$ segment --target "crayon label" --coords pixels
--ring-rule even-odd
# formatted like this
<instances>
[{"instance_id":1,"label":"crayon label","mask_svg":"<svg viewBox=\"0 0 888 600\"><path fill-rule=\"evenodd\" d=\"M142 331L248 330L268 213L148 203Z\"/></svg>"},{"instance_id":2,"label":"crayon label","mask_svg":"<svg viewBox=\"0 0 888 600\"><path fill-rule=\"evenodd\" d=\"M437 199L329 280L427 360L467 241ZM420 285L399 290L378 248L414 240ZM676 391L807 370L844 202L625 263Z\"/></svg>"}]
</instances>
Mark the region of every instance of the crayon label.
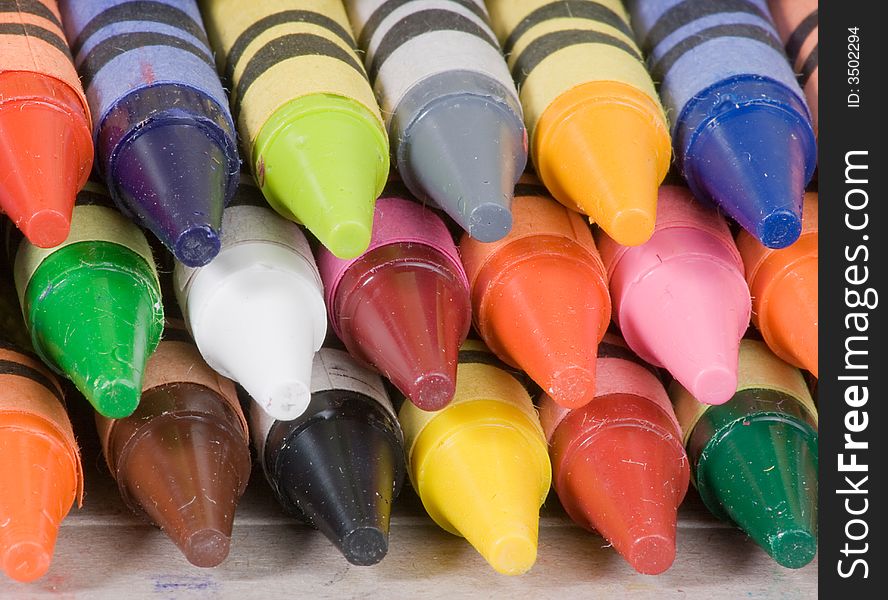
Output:
<instances>
[{"instance_id":1,"label":"crayon label","mask_svg":"<svg viewBox=\"0 0 888 600\"><path fill-rule=\"evenodd\" d=\"M327 390L346 390L361 394L375 401L397 421L397 417L381 377L376 373L368 368L361 365L346 352L334 349L322 348L315 355L312 367L311 394Z\"/></svg>"},{"instance_id":2,"label":"crayon label","mask_svg":"<svg viewBox=\"0 0 888 600\"><path fill-rule=\"evenodd\" d=\"M24 305L24 297L28 283L38 268L49 256L65 247L82 242L107 242L117 244L134 252L144 259L156 278L157 274L152 252L143 232L131 221L113 209L98 205L81 205L74 208L70 232L66 240L58 246L51 248L40 248L32 245L24 238L20 243L14 266L14 276L20 302Z\"/></svg>"},{"instance_id":3,"label":"crayon label","mask_svg":"<svg viewBox=\"0 0 888 600\"><path fill-rule=\"evenodd\" d=\"M66 444L68 454L73 458L73 465L76 470L77 489L76 494L78 506L82 506L83 488L83 476L79 450L70 420L65 408L63 391L58 381L39 360L4 347L0 347L0 415L30 415L41 419L51 426Z\"/></svg>"},{"instance_id":4,"label":"crayon label","mask_svg":"<svg viewBox=\"0 0 888 600\"><path fill-rule=\"evenodd\" d=\"M217 61L230 87L233 112L249 156L253 156L253 146L263 127L277 110L289 102L309 95L328 94L350 99L365 108L383 132L384 126L375 97L357 53L344 7L339 0L319 0L295 5L311 10L286 10L294 7L293 3L278 1L244 3L239 0L216 0L202 2L204 19L212 45L217 50Z\"/></svg>"},{"instance_id":5,"label":"crayon label","mask_svg":"<svg viewBox=\"0 0 888 600\"><path fill-rule=\"evenodd\" d=\"M147 362L143 383L143 393L155 388L170 384L181 383L191 383L203 386L215 392L224 399L239 417L244 431L248 431L246 420L241 411L236 389L233 382L212 370L203 359L196 347L191 341L175 337L166 337L158 346ZM186 335L183 329L178 331Z\"/></svg>"},{"instance_id":6,"label":"crayon label","mask_svg":"<svg viewBox=\"0 0 888 600\"><path fill-rule=\"evenodd\" d=\"M801 371L778 358L761 342L744 338L740 345L740 357L738 367L738 385L737 392L753 389L765 389L777 392L795 399L816 425L818 420L817 410L803 377ZM698 421L712 406L699 402L683 387L677 382L673 382L669 391L678 421L681 426L683 442L686 445Z\"/></svg>"},{"instance_id":7,"label":"crayon label","mask_svg":"<svg viewBox=\"0 0 888 600\"><path fill-rule=\"evenodd\" d=\"M322 348L315 354L312 366L311 389L312 394L328 390L345 390L360 394L375 401L397 421L396 414L382 380L378 374L361 365L347 353L336 349ZM251 432L255 448L261 454L264 450L268 435L277 420L263 410L257 402L250 401L250 416Z\"/></svg>"},{"instance_id":8,"label":"crayon label","mask_svg":"<svg viewBox=\"0 0 888 600\"><path fill-rule=\"evenodd\" d=\"M405 447L410 456L414 444L424 428L438 416L455 406L476 401L500 402L518 409L542 438L544 434L530 397L525 387L512 375L502 368L495 366L499 361L482 343L474 340L467 340L461 348L457 376L456 392L450 404L438 411L423 411L408 401L404 401L398 414L405 437Z\"/></svg>"}]
</instances>

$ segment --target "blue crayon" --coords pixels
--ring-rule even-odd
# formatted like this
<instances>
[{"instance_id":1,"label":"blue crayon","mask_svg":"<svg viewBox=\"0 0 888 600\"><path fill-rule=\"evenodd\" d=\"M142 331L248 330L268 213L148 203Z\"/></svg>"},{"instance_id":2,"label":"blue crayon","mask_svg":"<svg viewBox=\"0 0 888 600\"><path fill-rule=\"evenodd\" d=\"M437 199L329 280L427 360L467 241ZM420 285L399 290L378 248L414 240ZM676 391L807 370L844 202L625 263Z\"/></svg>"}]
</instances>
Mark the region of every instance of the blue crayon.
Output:
<instances>
[{"instance_id":1,"label":"blue crayon","mask_svg":"<svg viewBox=\"0 0 888 600\"><path fill-rule=\"evenodd\" d=\"M182 263L195 267L205 265L219 252L222 210L237 189L239 166L234 125L195 0L95 0L85 1L63 0L59 3L66 31L92 113L98 165L114 199L123 212L156 235Z\"/></svg>"},{"instance_id":2,"label":"blue crayon","mask_svg":"<svg viewBox=\"0 0 888 600\"><path fill-rule=\"evenodd\" d=\"M803 192L816 167L816 143L808 108L768 12L765 0L628 0L635 35L647 56L654 80L659 82L662 100L672 121L675 154L680 168L696 197L711 200L766 246L779 249L795 242L800 235Z\"/></svg>"}]
</instances>

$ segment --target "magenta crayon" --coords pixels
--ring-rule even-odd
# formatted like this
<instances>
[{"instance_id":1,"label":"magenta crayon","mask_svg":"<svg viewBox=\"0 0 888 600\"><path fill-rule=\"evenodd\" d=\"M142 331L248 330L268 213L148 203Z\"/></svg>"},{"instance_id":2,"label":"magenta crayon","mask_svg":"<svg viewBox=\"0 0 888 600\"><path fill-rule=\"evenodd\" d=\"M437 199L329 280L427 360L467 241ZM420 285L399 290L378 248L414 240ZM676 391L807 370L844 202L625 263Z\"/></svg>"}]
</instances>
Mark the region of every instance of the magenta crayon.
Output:
<instances>
[{"instance_id":1,"label":"magenta crayon","mask_svg":"<svg viewBox=\"0 0 888 600\"><path fill-rule=\"evenodd\" d=\"M467 278L452 238L443 221L434 213L415 202L396 184L390 185L377 202L371 243L367 251L357 259L341 260L325 248L318 250L318 265L324 282L326 302L332 327L352 354L372 365L395 384L413 403L426 410L439 410L451 400L454 393L459 346L466 337L471 323L471 312Z\"/></svg>"},{"instance_id":2,"label":"magenta crayon","mask_svg":"<svg viewBox=\"0 0 888 600\"><path fill-rule=\"evenodd\" d=\"M645 361L665 368L701 401L710 404L720 404L730 399L736 389L739 341L750 324L751 299L744 277L743 263L724 218L714 209L697 202L686 188L667 185L660 188L657 220L654 235L646 244L634 247L620 246L602 232L598 237L599 248L608 273L615 319L630 347Z\"/></svg>"}]
</instances>

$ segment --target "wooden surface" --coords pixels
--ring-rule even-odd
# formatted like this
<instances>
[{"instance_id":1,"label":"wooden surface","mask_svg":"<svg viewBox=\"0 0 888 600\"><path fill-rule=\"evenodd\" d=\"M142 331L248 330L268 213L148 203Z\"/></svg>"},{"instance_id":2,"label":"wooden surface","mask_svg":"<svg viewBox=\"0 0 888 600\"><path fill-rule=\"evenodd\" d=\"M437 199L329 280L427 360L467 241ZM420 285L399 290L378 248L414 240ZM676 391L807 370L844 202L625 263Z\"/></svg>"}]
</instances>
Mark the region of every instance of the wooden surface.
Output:
<instances>
[{"instance_id":1,"label":"wooden surface","mask_svg":"<svg viewBox=\"0 0 888 600\"><path fill-rule=\"evenodd\" d=\"M424 513L409 485L394 507L388 556L376 567L351 567L321 534L291 521L279 511L258 467L237 512L229 560L213 570L191 567L164 534L133 517L123 505L98 450L93 425L80 409L74 420L83 454L87 491L83 510L74 510L63 523L50 572L32 584L16 584L0 575L0 598L146 598L169 599L214 598L276 598L299 600L323 598L438 598L452 600L459 598L556 598L725 599L816 598L817 562L797 571L781 568L742 533L710 517L692 490L680 513L678 556L672 568L660 576L638 576L600 537L573 526L552 495L543 510L537 563L530 572L517 578L495 574L468 543L439 529Z\"/></svg>"}]
</instances>

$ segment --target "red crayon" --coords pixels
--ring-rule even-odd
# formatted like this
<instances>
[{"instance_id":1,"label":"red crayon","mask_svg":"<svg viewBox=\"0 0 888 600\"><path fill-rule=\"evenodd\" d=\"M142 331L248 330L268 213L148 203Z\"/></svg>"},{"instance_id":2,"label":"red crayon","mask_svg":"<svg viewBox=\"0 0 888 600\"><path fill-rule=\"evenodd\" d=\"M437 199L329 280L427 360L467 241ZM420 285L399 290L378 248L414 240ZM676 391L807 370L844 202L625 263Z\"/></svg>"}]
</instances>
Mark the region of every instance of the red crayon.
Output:
<instances>
[{"instance_id":1,"label":"red crayon","mask_svg":"<svg viewBox=\"0 0 888 600\"><path fill-rule=\"evenodd\" d=\"M33 0L29 2L0 3L0 173L0 207L35 247L53 247L67 239L76 194L86 182L92 165L93 148L88 107L80 81L73 65L55 0Z\"/></svg>"},{"instance_id":2,"label":"red crayon","mask_svg":"<svg viewBox=\"0 0 888 600\"><path fill-rule=\"evenodd\" d=\"M371 243L367 251L357 259L341 260L323 247L318 252L318 266L324 283L326 300L332 326L351 354L376 368L416 405L425 410L439 410L452 400L455 390L456 368L459 347L466 337L471 323L471 311L467 280L454 243L444 223L436 214L407 198L406 193L383 193L377 202Z\"/></svg>"},{"instance_id":3,"label":"red crayon","mask_svg":"<svg viewBox=\"0 0 888 600\"><path fill-rule=\"evenodd\" d=\"M464 234L459 250L471 284L473 312L476 328L488 347L503 361L524 371L560 405L575 408L592 400L595 394L595 363L598 343L606 332L611 315L611 306L604 268L588 225L581 216L556 202L535 179L525 176L516 187L513 205L513 228L507 236L494 243L482 243Z\"/></svg>"},{"instance_id":4,"label":"red crayon","mask_svg":"<svg viewBox=\"0 0 888 600\"><path fill-rule=\"evenodd\" d=\"M689 482L689 463L682 442L681 431L663 384L650 368L631 352L619 336L608 333L599 346L595 398L583 407L571 410L560 406L544 394L539 403L541 423L547 436L553 468L553 485L565 510L575 522L604 536L635 570L644 574L659 574L670 567L676 555L676 530L677 510L685 495Z\"/></svg>"}]
</instances>

